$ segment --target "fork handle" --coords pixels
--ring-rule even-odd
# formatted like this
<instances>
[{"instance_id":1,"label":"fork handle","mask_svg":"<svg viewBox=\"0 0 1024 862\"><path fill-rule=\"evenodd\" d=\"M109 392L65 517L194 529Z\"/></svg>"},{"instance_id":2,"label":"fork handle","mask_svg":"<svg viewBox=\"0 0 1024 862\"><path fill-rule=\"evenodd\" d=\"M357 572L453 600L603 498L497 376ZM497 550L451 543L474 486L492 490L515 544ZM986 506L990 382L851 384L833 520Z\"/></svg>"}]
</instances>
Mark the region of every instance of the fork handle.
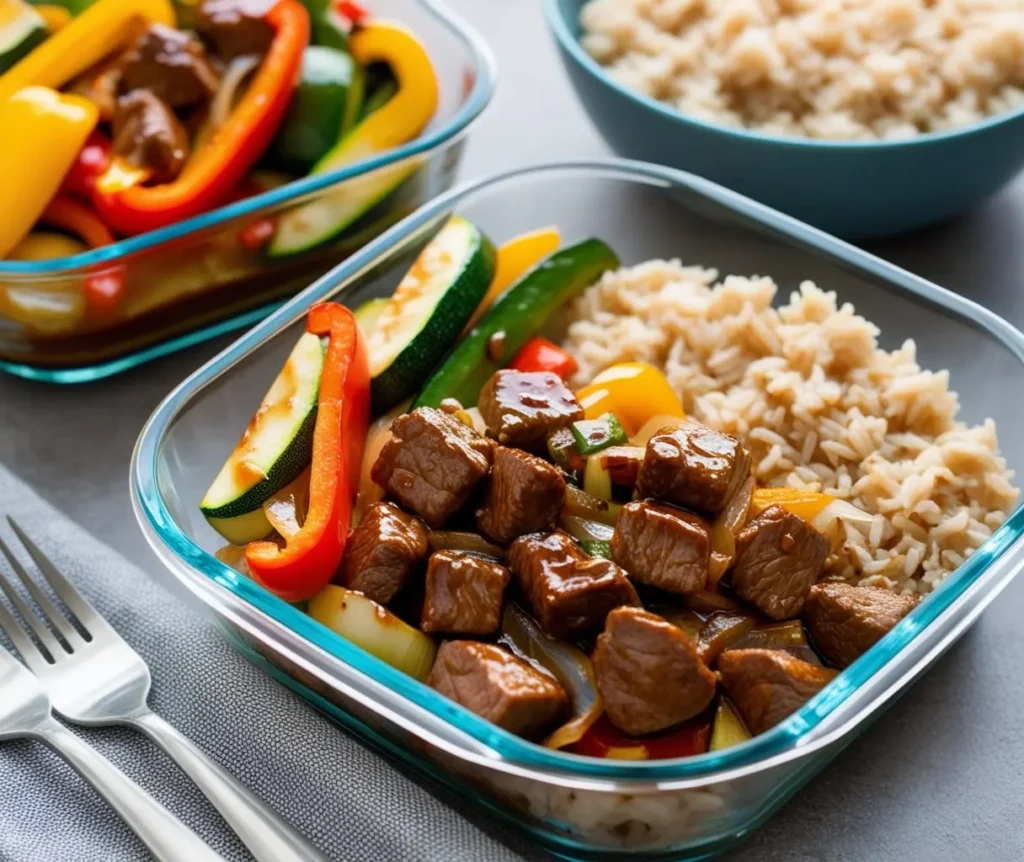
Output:
<instances>
[{"instance_id":1,"label":"fork handle","mask_svg":"<svg viewBox=\"0 0 1024 862\"><path fill-rule=\"evenodd\" d=\"M175 761L207 797L259 862L328 862L328 858L234 778L209 758L193 743L154 712L147 710L128 720L127 724L143 731Z\"/></svg>"},{"instance_id":2,"label":"fork handle","mask_svg":"<svg viewBox=\"0 0 1024 862\"><path fill-rule=\"evenodd\" d=\"M68 762L83 778L97 790L141 839L158 862L225 862L222 856L218 854L176 817L102 755L58 722L52 718L33 731L35 737L50 746Z\"/></svg>"}]
</instances>

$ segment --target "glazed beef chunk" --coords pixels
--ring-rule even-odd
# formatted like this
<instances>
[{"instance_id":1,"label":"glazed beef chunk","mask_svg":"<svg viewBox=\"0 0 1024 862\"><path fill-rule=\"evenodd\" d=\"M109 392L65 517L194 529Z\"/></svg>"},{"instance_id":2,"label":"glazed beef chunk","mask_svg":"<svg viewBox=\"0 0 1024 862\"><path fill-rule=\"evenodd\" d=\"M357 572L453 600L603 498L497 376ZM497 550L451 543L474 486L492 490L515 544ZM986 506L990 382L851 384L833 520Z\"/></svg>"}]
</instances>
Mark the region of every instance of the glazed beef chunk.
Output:
<instances>
[{"instance_id":1,"label":"glazed beef chunk","mask_svg":"<svg viewBox=\"0 0 1024 862\"><path fill-rule=\"evenodd\" d=\"M709 705L716 692L716 677L699 658L696 643L682 630L658 615L634 607L621 607L608 614L604 633L598 637L592 657L597 685L604 701L609 720L626 733L636 735L657 732L699 714Z\"/></svg>"},{"instance_id":2,"label":"glazed beef chunk","mask_svg":"<svg viewBox=\"0 0 1024 862\"><path fill-rule=\"evenodd\" d=\"M749 475L750 456L736 438L697 424L692 423L682 428L666 429L652 436L648 442L638 476L638 497L652 497L712 515L724 508L736 490Z\"/></svg>"},{"instance_id":3,"label":"glazed beef chunk","mask_svg":"<svg viewBox=\"0 0 1024 862\"><path fill-rule=\"evenodd\" d=\"M189 140L186 131L171 109L148 90L135 90L118 98L114 109L112 151L132 166L152 170L152 179L161 183L172 182L180 173L189 155Z\"/></svg>"},{"instance_id":4,"label":"glazed beef chunk","mask_svg":"<svg viewBox=\"0 0 1024 862\"><path fill-rule=\"evenodd\" d=\"M207 101L216 91L219 83L217 74L208 59L203 44L190 33L160 24L152 24L122 56L119 89L122 94L141 89L148 91L172 108L188 107Z\"/></svg>"},{"instance_id":5,"label":"glazed beef chunk","mask_svg":"<svg viewBox=\"0 0 1024 862\"><path fill-rule=\"evenodd\" d=\"M554 529L559 521L566 494L566 483L557 469L542 459L518 449L498 447L494 454L494 459L484 504L477 516L477 525L482 532L500 544L507 544L520 535Z\"/></svg>"},{"instance_id":6,"label":"glazed beef chunk","mask_svg":"<svg viewBox=\"0 0 1024 862\"><path fill-rule=\"evenodd\" d=\"M747 727L754 735L759 734L771 728L799 709L804 703L828 684L837 675L836 671L805 662L783 651L759 649L728 650L718 657L717 667L724 690L739 712Z\"/></svg>"},{"instance_id":7,"label":"glazed beef chunk","mask_svg":"<svg viewBox=\"0 0 1024 862\"><path fill-rule=\"evenodd\" d=\"M820 576L830 551L829 540L801 519L777 506L772 506L746 524L736 537L736 555L731 577L732 588L740 598L754 605L772 620L792 619L800 614L809 590Z\"/></svg>"},{"instance_id":8,"label":"glazed beef chunk","mask_svg":"<svg viewBox=\"0 0 1024 862\"><path fill-rule=\"evenodd\" d=\"M481 392L478 407L490 434L501 444L540 453L545 450L547 437L554 432L584 418L584 412L574 394L556 374L548 372L521 372L505 368L495 373Z\"/></svg>"},{"instance_id":9,"label":"glazed beef chunk","mask_svg":"<svg viewBox=\"0 0 1024 862\"><path fill-rule=\"evenodd\" d=\"M383 502L372 505L349 537L340 569L340 577L346 587L363 593L370 598L382 604L388 604L400 590L413 570L425 559L428 549L427 531L419 519L404 512L392 503Z\"/></svg>"},{"instance_id":10,"label":"glazed beef chunk","mask_svg":"<svg viewBox=\"0 0 1024 862\"><path fill-rule=\"evenodd\" d=\"M478 482L489 472L494 444L451 416L439 410L424 407L398 417L391 426L391 436L371 469L371 477L405 508L417 514L431 527L439 527L466 502Z\"/></svg>"},{"instance_id":11,"label":"glazed beef chunk","mask_svg":"<svg viewBox=\"0 0 1024 862\"><path fill-rule=\"evenodd\" d=\"M710 550L709 528L702 519L685 511L647 502L633 502L623 507L617 519L611 545L613 559L626 570L634 581L679 594L695 593L704 589L707 580Z\"/></svg>"},{"instance_id":12,"label":"glazed beef chunk","mask_svg":"<svg viewBox=\"0 0 1024 862\"><path fill-rule=\"evenodd\" d=\"M196 26L197 30L211 46L215 54L225 62L242 55L264 55L269 48L274 36L273 28L265 21L266 13L273 4L272 0L205 0L200 5Z\"/></svg>"},{"instance_id":13,"label":"glazed beef chunk","mask_svg":"<svg viewBox=\"0 0 1024 862\"><path fill-rule=\"evenodd\" d=\"M433 553L429 561L426 578L426 592L422 615L421 625L422 631L455 634L489 635L495 633L500 625L503 596L510 579L510 572L499 563L465 553L445 550Z\"/></svg>"},{"instance_id":14,"label":"glazed beef chunk","mask_svg":"<svg viewBox=\"0 0 1024 862\"><path fill-rule=\"evenodd\" d=\"M554 638L570 639L601 626L610 611L624 605L634 606L640 604L636 592L623 570L610 560L588 557L567 534L560 532L522 536L511 544L508 553L509 565L542 628Z\"/></svg>"},{"instance_id":15,"label":"glazed beef chunk","mask_svg":"<svg viewBox=\"0 0 1024 862\"><path fill-rule=\"evenodd\" d=\"M843 669L871 647L916 606L916 597L898 595L882 588L860 587L842 583L824 583L811 586L803 611L803 617L816 647L830 661Z\"/></svg>"},{"instance_id":16,"label":"glazed beef chunk","mask_svg":"<svg viewBox=\"0 0 1024 862\"><path fill-rule=\"evenodd\" d=\"M484 718L511 732L527 737L535 737L550 727L567 711L568 699L563 687L551 677L497 645L460 640L445 642L439 649L427 683L437 691Z\"/></svg>"}]
</instances>

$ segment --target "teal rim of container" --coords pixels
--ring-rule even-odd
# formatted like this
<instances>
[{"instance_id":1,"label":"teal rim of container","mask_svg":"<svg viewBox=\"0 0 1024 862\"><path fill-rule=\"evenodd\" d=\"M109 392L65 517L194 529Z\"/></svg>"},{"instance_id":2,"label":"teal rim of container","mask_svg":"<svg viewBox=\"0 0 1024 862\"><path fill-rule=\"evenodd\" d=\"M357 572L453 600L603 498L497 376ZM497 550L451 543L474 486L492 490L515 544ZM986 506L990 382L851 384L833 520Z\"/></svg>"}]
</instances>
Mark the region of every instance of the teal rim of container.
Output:
<instances>
[{"instance_id":1,"label":"teal rim of container","mask_svg":"<svg viewBox=\"0 0 1024 862\"><path fill-rule=\"evenodd\" d=\"M496 83L496 63L488 44L459 17L437 0L418 0L467 45L475 64L476 75L471 92L448 123L435 131L385 153L321 175L308 176L234 203L226 205L175 224L81 253L48 261L0 261L0 281L7 274L43 276L55 275L118 260L127 255L145 252L158 245L180 239L240 217L244 217L319 191L337 183L428 152L457 139L482 112L493 96ZM248 326L283 303L275 302L148 346L119 358L88 366L49 368L18 361L0 360L0 371L34 381L70 384L98 380L130 369L146 362Z\"/></svg>"},{"instance_id":2,"label":"teal rim of container","mask_svg":"<svg viewBox=\"0 0 1024 862\"><path fill-rule=\"evenodd\" d=\"M578 21L568 22L561 12L564 2L572 2L577 12L585 3L578 0L543 0L545 13L549 26L561 48L570 55L577 64L615 90L638 105L679 123L726 136L798 148L854 149L858 150L911 147L974 134L1016 119L1024 114L1024 105L963 127L936 132L923 133L910 138L892 139L852 140L848 141L779 135L742 128L734 128L709 122L686 114L664 103L631 89L613 78L605 69L584 50L579 40Z\"/></svg>"},{"instance_id":3,"label":"teal rim of container","mask_svg":"<svg viewBox=\"0 0 1024 862\"><path fill-rule=\"evenodd\" d=\"M1024 505L1020 505L990 538L968 559L884 637L799 710L779 725L741 745L692 757L652 761L605 761L551 750L504 731L359 648L243 576L197 545L179 529L156 487L159 464L158 441L198 386L212 382L268 337L301 318L310 305L329 296L336 287L369 267L381 253L456 210L461 200L488 187L547 172L590 171L665 188L684 187L783 235L795 244L941 307L990 335L1024 363L1024 333L982 306L918 277L830 235L707 180L680 170L620 159L545 164L516 169L462 185L421 208L300 293L181 383L157 408L141 432L132 461L132 490L140 513L163 544L181 560L263 614L368 677L384 685L483 744L511 763L587 778L644 781L697 779L728 770L741 769L788 749L815 728L911 642L981 578L1008 547L1024 535Z\"/></svg>"}]
</instances>

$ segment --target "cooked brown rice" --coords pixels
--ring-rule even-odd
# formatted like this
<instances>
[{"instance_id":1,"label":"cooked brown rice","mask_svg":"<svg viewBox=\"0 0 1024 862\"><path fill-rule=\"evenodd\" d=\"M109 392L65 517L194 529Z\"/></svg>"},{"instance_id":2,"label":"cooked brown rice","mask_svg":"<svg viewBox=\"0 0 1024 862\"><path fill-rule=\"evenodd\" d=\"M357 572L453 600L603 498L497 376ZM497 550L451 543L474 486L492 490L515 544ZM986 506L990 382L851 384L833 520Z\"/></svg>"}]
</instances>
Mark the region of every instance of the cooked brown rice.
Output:
<instances>
[{"instance_id":1,"label":"cooked brown rice","mask_svg":"<svg viewBox=\"0 0 1024 862\"><path fill-rule=\"evenodd\" d=\"M732 127L746 127L773 134L840 140L893 139L966 126L1024 105L1024 0L591 0L582 8L583 47L621 83L697 118Z\"/></svg>"},{"instance_id":2,"label":"cooked brown rice","mask_svg":"<svg viewBox=\"0 0 1024 862\"><path fill-rule=\"evenodd\" d=\"M947 372L920 369L913 340L891 353L877 347L878 329L847 304L837 307L836 295L805 281L782 308L771 307L778 288L770 278L727 276L719 282L716 270L656 260L608 273L573 304L566 345L581 364L575 383L584 384L606 366L635 359L662 367L692 417L742 439L750 450L758 483L813 488L847 500L875 517L871 525L847 525L844 549L833 561L835 574L856 583L884 586L906 593L928 592L978 548L1013 509L1019 493L999 451L994 421L970 427L956 418L960 406Z\"/></svg>"}]
</instances>

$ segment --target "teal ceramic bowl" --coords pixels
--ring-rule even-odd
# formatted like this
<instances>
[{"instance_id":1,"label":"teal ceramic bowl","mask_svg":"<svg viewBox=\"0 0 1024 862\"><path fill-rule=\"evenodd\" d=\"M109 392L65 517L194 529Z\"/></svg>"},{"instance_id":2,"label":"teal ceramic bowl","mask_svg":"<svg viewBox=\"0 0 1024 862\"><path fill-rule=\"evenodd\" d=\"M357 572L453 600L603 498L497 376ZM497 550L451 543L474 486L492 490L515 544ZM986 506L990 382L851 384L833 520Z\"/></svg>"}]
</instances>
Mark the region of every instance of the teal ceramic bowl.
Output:
<instances>
[{"instance_id":1,"label":"teal ceramic bowl","mask_svg":"<svg viewBox=\"0 0 1024 862\"><path fill-rule=\"evenodd\" d=\"M579 12L585 0L544 0L546 15L570 79L587 113L610 146L620 155L682 169L702 175L829 232L850 239L880 238L912 231L960 214L1004 186L1024 167L1024 107L963 129L892 142L829 142L767 135L719 127L684 115L613 80L580 46Z\"/></svg>"}]
</instances>

